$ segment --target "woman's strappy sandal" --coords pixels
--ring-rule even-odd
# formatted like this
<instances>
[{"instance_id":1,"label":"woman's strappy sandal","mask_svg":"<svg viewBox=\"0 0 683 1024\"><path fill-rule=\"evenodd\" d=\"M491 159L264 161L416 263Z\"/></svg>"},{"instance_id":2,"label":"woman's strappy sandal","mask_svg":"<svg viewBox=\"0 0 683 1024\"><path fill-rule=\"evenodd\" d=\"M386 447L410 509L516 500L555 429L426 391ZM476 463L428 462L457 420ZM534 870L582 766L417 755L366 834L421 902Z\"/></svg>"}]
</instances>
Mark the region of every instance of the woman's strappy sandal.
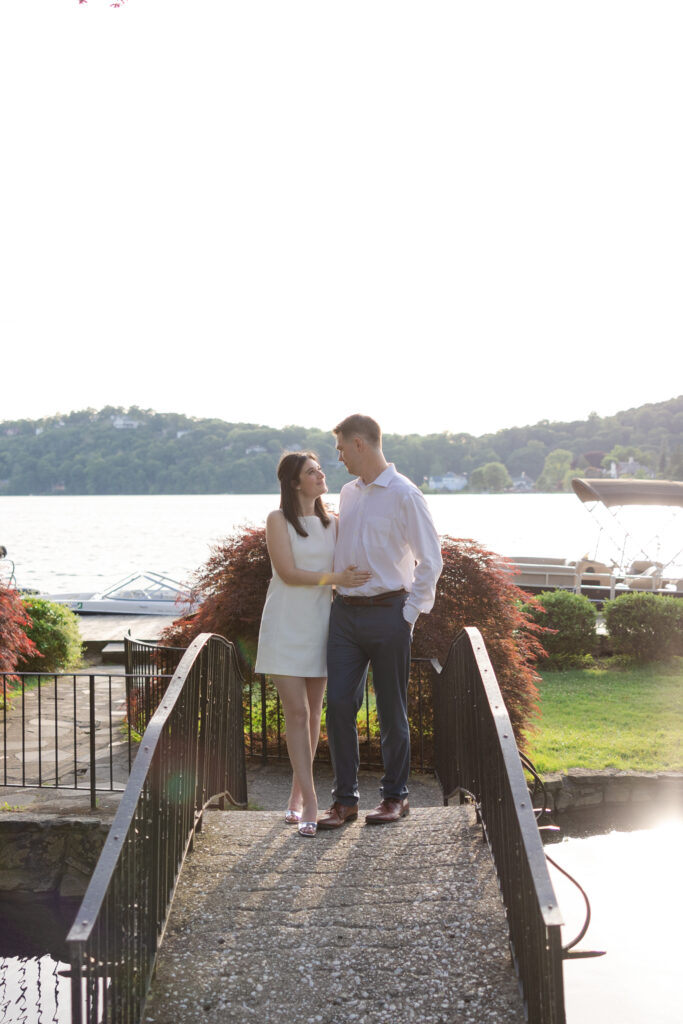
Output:
<instances>
[{"instance_id":1,"label":"woman's strappy sandal","mask_svg":"<svg viewBox=\"0 0 683 1024\"><path fill-rule=\"evenodd\" d=\"M308 821L299 823L298 832L300 836L307 837L314 837L317 832L317 822L313 821Z\"/></svg>"},{"instance_id":2,"label":"woman's strappy sandal","mask_svg":"<svg viewBox=\"0 0 683 1024\"><path fill-rule=\"evenodd\" d=\"M288 808L285 813L285 824L298 824L301 820L301 813L293 809Z\"/></svg>"}]
</instances>

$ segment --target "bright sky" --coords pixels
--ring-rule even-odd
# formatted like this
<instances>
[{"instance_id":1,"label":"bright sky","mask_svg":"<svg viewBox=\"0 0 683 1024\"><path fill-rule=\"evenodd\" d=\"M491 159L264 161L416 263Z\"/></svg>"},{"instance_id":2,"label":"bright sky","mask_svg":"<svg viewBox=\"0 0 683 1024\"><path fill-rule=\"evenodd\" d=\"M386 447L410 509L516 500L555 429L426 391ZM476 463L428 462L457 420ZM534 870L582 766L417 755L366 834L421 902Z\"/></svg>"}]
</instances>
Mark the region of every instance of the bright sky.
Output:
<instances>
[{"instance_id":1,"label":"bright sky","mask_svg":"<svg viewBox=\"0 0 683 1024\"><path fill-rule=\"evenodd\" d=\"M352 411L373 414L387 432L489 431L538 421L578 419L668 399L683 392L683 132L683 4L672 2L577 0L571 3L325 0L132 0L114 10L103 0L3 0L0 12L0 255L1 419L33 417L110 404L269 424L329 427Z\"/></svg>"}]
</instances>

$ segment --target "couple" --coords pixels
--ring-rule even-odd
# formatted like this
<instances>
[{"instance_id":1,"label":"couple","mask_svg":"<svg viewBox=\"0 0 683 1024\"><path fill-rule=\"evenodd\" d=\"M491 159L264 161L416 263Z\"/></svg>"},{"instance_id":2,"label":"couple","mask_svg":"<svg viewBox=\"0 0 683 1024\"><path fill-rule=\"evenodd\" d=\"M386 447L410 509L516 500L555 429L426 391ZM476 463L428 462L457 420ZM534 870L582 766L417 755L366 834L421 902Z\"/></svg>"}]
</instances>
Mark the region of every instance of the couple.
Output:
<instances>
[{"instance_id":1,"label":"couple","mask_svg":"<svg viewBox=\"0 0 683 1024\"><path fill-rule=\"evenodd\" d=\"M338 458L356 478L341 489L338 521L327 512L321 499L327 490L324 475L313 453L287 453L277 467L281 488L281 508L268 514L266 536L273 572L262 616L255 672L270 674L282 700L293 782L285 820L306 837L315 836L317 829L334 829L357 818L359 753L356 717L362 703L368 666L372 666L384 768L380 805L365 818L367 824L394 822L408 813L407 782L410 765L410 741L407 700L412 632L418 615L431 609L442 564L439 540L422 493L383 457L380 426L368 416L352 414L334 428ZM313 767L326 682L327 686L327 730L335 778L332 808L318 819Z\"/></svg>"}]
</instances>

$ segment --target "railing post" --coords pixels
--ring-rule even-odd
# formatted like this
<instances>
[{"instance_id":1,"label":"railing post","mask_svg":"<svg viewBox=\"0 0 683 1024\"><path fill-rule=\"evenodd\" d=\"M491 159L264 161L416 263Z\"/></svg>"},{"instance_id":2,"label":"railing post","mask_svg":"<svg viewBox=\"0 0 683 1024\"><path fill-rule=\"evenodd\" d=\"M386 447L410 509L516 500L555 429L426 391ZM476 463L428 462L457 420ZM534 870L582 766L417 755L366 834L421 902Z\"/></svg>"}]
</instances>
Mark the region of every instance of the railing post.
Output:
<instances>
[{"instance_id":1,"label":"railing post","mask_svg":"<svg viewBox=\"0 0 683 1024\"><path fill-rule=\"evenodd\" d=\"M89 711L90 733L90 805L92 810L96 809L97 800L96 793L96 755L95 732L95 677L92 673L89 678L89 697L90 707Z\"/></svg>"},{"instance_id":2,"label":"railing post","mask_svg":"<svg viewBox=\"0 0 683 1024\"><path fill-rule=\"evenodd\" d=\"M266 678L265 674L261 674L261 727L262 749L262 760L267 762L267 719L266 696Z\"/></svg>"}]
</instances>

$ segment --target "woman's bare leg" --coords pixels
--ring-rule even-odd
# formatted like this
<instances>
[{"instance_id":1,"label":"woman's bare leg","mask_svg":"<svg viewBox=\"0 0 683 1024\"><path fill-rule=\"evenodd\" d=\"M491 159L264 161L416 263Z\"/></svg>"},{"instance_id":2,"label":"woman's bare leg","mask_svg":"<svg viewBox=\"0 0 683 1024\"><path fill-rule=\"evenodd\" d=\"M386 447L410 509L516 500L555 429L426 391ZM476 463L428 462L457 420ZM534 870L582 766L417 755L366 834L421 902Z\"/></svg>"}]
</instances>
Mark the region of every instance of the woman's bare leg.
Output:
<instances>
[{"instance_id":1,"label":"woman's bare leg","mask_svg":"<svg viewBox=\"0 0 683 1024\"><path fill-rule=\"evenodd\" d=\"M324 695L327 680L325 676L320 678L306 678L306 684L308 697L310 720L310 731L312 758L314 760L319 739L320 731L320 724Z\"/></svg>"},{"instance_id":2,"label":"woman's bare leg","mask_svg":"<svg viewBox=\"0 0 683 1024\"><path fill-rule=\"evenodd\" d=\"M288 752L293 772L293 781L289 807L302 810L302 821L317 821L317 799L313 780L311 740L311 712L308 693L307 680L299 677L273 676L273 681L280 695L284 713Z\"/></svg>"},{"instance_id":3,"label":"woman's bare leg","mask_svg":"<svg viewBox=\"0 0 683 1024\"><path fill-rule=\"evenodd\" d=\"M311 751L311 770L312 770L320 732L320 722L326 684L326 677L307 677L305 680L309 710L309 724ZM293 776L292 786L288 806L295 810L301 810L303 803L303 795L295 774Z\"/></svg>"}]
</instances>

